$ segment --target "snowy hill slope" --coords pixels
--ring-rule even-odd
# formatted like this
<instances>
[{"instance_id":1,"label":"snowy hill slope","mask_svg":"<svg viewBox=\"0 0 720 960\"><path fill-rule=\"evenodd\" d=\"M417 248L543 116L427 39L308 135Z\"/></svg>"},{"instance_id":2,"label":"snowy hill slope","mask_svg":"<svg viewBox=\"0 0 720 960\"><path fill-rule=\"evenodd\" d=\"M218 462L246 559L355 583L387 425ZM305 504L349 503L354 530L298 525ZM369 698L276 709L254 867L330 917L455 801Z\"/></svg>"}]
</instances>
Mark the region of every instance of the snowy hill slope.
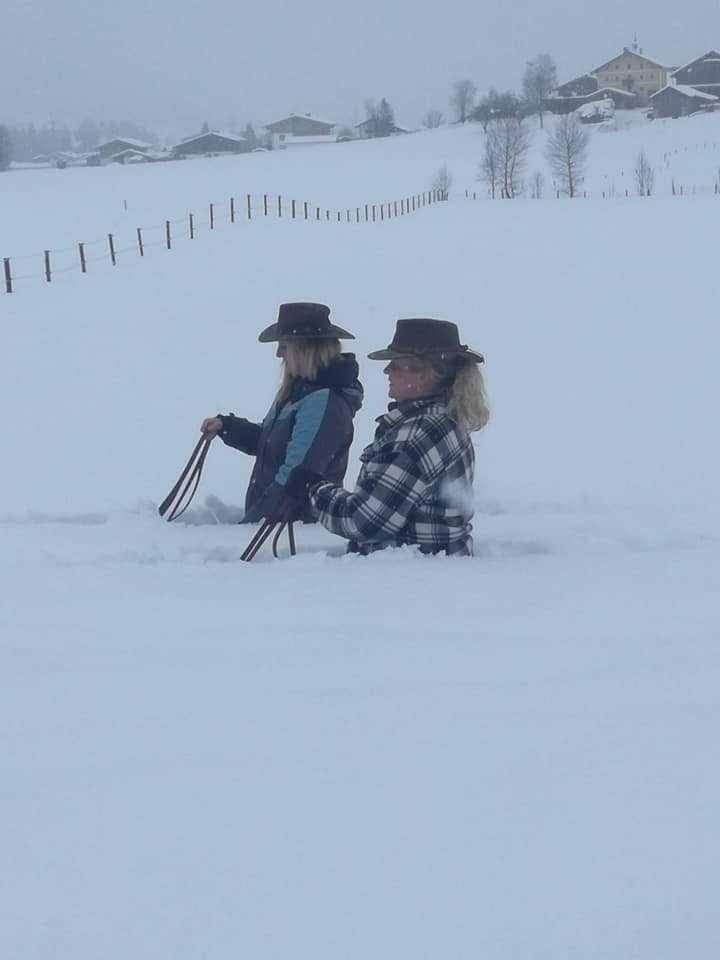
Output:
<instances>
[{"instance_id":1,"label":"snowy hill slope","mask_svg":"<svg viewBox=\"0 0 720 960\"><path fill-rule=\"evenodd\" d=\"M276 194L343 209L392 199L429 189L435 171L446 162L454 177L454 191L483 190L476 177L483 149L482 128L476 123L460 127L446 127L383 140L353 142L231 157L203 158L159 164L49 170L17 170L0 178L0 256L19 256L97 239L116 232L121 247L134 245L136 228L163 224L164 220L184 217L189 209L206 219L208 203L217 203L219 218L226 217L229 197L236 196L242 209L244 195ZM657 173L657 193L670 194L673 177L678 185L712 191L720 166L720 114L650 122L636 111L619 111L614 122L591 129L591 148L586 187L592 194L633 192L632 171L638 151L644 147ZM549 196L552 182L544 155L545 133L529 120L534 138L527 170L529 178L537 170L544 174Z\"/></svg>"},{"instance_id":2,"label":"snowy hill slope","mask_svg":"<svg viewBox=\"0 0 720 960\"><path fill-rule=\"evenodd\" d=\"M719 406L716 244L718 200L702 196L642 201L472 203L459 198L411 217L368 226L259 222L95 272L0 298L4 333L0 395L9 441L0 480L1 708L5 890L0 902L0 956L33 960L252 958L542 958L686 960L718 953L714 884L720 780L712 761L718 724L720 543L714 410ZM433 313L459 321L464 340L484 351L494 420L479 438L474 560L421 559L406 551L342 559L342 544L311 527L298 530L300 554L294 560L237 562L250 533L230 522L240 509L249 463L225 447L212 449L197 507L186 524L163 525L154 512L194 442L199 420L219 409L260 417L277 383L277 361L255 338L284 299L330 302L339 321L354 331L366 389L348 479L386 401L382 369L363 355L389 341L396 316ZM476 128L386 143L387 181L365 163L317 170L298 166L296 183L341 198L350 176L361 198L374 182L385 197L443 157L435 148L412 168L405 144L476 141ZM147 215L164 208L153 168L132 168ZM196 196L232 161L194 161ZM78 222L105 229L107 211L89 193ZM601 135L634 150L631 132Z\"/></svg>"}]
</instances>

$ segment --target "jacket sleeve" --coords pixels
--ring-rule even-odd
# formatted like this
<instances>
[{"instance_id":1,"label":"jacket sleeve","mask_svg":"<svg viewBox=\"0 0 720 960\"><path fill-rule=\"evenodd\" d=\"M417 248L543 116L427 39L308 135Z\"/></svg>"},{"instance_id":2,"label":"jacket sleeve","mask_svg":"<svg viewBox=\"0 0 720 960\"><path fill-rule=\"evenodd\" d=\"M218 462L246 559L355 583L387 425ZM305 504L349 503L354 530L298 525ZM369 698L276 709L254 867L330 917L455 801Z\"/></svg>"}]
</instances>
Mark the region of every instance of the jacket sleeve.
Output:
<instances>
[{"instance_id":1,"label":"jacket sleeve","mask_svg":"<svg viewBox=\"0 0 720 960\"><path fill-rule=\"evenodd\" d=\"M230 414L221 416L223 427L219 434L225 444L253 456L257 455L262 426Z\"/></svg>"},{"instance_id":2,"label":"jacket sleeve","mask_svg":"<svg viewBox=\"0 0 720 960\"><path fill-rule=\"evenodd\" d=\"M412 513L430 493L436 482L448 465L446 441L434 439L431 434L420 431L414 437L396 445L391 454L380 461L367 461L355 489L351 492L331 483L316 484L311 493L311 503L318 512L320 522L331 532L347 539L363 542L383 541L396 537L406 525Z\"/></svg>"},{"instance_id":3,"label":"jacket sleeve","mask_svg":"<svg viewBox=\"0 0 720 960\"><path fill-rule=\"evenodd\" d=\"M298 403L292 431L286 449L283 463L279 466L274 479L277 484L284 486L292 469L300 465L320 474L324 473L338 453L349 446L353 438L352 411L346 401L330 389L322 389L309 394Z\"/></svg>"}]
</instances>

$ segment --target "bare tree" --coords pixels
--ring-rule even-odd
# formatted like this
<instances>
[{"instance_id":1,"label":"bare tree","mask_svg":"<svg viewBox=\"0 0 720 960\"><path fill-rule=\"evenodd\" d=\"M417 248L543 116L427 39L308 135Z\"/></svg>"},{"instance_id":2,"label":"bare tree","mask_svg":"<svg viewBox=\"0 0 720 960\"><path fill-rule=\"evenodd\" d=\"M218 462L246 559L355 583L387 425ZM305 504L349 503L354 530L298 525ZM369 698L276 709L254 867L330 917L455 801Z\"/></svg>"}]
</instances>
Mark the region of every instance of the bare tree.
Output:
<instances>
[{"instance_id":1,"label":"bare tree","mask_svg":"<svg viewBox=\"0 0 720 960\"><path fill-rule=\"evenodd\" d=\"M484 149L482 158L479 167L478 178L482 180L487 184L491 198L495 199L498 188L500 169L500 152L494 126L491 130L489 122L485 127Z\"/></svg>"},{"instance_id":2,"label":"bare tree","mask_svg":"<svg viewBox=\"0 0 720 960\"><path fill-rule=\"evenodd\" d=\"M424 116L422 122L424 127L428 129L436 129L443 123L444 117L443 113L438 110L429 110Z\"/></svg>"},{"instance_id":3,"label":"bare tree","mask_svg":"<svg viewBox=\"0 0 720 960\"><path fill-rule=\"evenodd\" d=\"M441 200L447 200L449 196L449 192L453 182L453 178L445 162L435 173L433 177L431 186L439 195Z\"/></svg>"},{"instance_id":4,"label":"bare tree","mask_svg":"<svg viewBox=\"0 0 720 960\"><path fill-rule=\"evenodd\" d=\"M654 188L655 176L655 172L649 161L643 147L637 157L634 173L634 177L638 195L642 197L647 197L651 196Z\"/></svg>"},{"instance_id":5,"label":"bare tree","mask_svg":"<svg viewBox=\"0 0 720 960\"><path fill-rule=\"evenodd\" d=\"M498 180L502 199L512 199L522 193L524 172L531 143L530 133L524 121L517 117L510 117L490 123L486 136L490 137L493 144L492 148L499 160L498 171Z\"/></svg>"},{"instance_id":6,"label":"bare tree","mask_svg":"<svg viewBox=\"0 0 720 960\"><path fill-rule=\"evenodd\" d=\"M531 182L531 195L532 199L542 199L544 192L544 185L545 183L543 175L540 171L536 171L533 175Z\"/></svg>"},{"instance_id":7,"label":"bare tree","mask_svg":"<svg viewBox=\"0 0 720 960\"><path fill-rule=\"evenodd\" d=\"M546 155L552 171L564 191L571 198L576 196L579 186L583 183L589 143L589 135L581 125L575 114L566 114L559 119L553 129L547 134Z\"/></svg>"},{"instance_id":8,"label":"bare tree","mask_svg":"<svg viewBox=\"0 0 720 960\"><path fill-rule=\"evenodd\" d=\"M9 170L12 157L12 141L8 129L4 126L0 126L0 171Z\"/></svg>"},{"instance_id":9,"label":"bare tree","mask_svg":"<svg viewBox=\"0 0 720 960\"><path fill-rule=\"evenodd\" d=\"M455 111L458 122L463 123L468 119L473 108L475 96L477 92L477 85L471 80L466 79L453 82L450 103Z\"/></svg>"},{"instance_id":10,"label":"bare tree","mask_svg":"<svg viewBox=\"0 0 720 960\"><path fill-rule=\"evenodd\" d=\"M557 84L557 68L551 56L547 54L541 54L527 62L523 82L523 90L525 98L531 106L534 113L539 116L541 129L543 125L543 113L545 101Z\"/></svg>"}]
</instances>

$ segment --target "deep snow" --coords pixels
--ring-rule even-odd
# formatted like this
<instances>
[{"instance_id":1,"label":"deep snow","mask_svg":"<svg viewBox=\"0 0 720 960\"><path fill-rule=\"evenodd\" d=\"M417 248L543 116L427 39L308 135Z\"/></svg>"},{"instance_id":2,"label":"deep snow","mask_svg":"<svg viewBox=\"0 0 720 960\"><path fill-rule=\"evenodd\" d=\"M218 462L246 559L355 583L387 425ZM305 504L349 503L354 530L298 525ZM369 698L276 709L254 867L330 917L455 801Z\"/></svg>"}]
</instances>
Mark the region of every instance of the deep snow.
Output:
<instances>
[{"instance_id":1,"label":"deep snow","mask_svg":"<svg viewBox=\"0 0 720 960\"><path fill-rule=\"evenodd\" d=\"M455 957L685 960L717 954L719 587L716 197L643 201L468 203L460 197L414 217L370 226L259 222L49 287L0 298L4 331L0 401L9 423L0 484L2 676L0 817L6 826L0 891L0 956L23 959ZM196 509L187 524L165 525L154 514L196 439L199 420L215 411L263 414L278 375L271 348L255 341L283 299L324 299L355 333L359 357L390 340L395 317L420 312L456 319L466 340L486 354L492 425L478 439L476 556L472 561L415 557L409 550L358 558L341 556L343 544L312 528L298 530L300 556L237 562L250 531L230 522L242 501L248 461L222 446L212 450ZM387 189L365 163L333 166L328 152L319 176L330 203L351 179L362 199L373 186L393 197L404 143L407 175L431 165L453 139L452 165L474 164L466 143L476 131L439 131L443 146L419 160L412 144L433 144L432 133L387 144ZM361 359L367 404L359 416L348 481L386 399L380 364ZM109 172L119 191L135 176L140 204L158 202L158 167ZM90 191L74 193L81 220L102 236L106 213ZM632 153L636 130L603 135ZM231 162L194 161L199 179ZM268 180L281 158L257 155ZM594 170L615 162L608 149L596 154Z\"/></svg>"}]
</instances>

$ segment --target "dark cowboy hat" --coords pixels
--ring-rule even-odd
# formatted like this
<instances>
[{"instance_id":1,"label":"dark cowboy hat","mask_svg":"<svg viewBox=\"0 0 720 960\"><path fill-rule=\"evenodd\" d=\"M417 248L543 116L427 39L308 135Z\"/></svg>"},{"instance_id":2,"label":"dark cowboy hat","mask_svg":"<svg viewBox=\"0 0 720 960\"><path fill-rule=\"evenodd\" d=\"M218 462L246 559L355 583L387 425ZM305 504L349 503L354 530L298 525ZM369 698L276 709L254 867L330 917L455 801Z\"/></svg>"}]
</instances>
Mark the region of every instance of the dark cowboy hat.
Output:
<instances>
[{"instance_id":1,"label":"dark cowboy hat","mask_svg":"<svg viewBox=\"0 0 720 960\"><path fill-rule=\"evenodd\" d=\"M277 322L268 327L260 333L258 338L260 342L269 342L287 339L309 340L324 339L354 339L354 335L330 323L330 308L324 304L298 302L280 304Z\"/></svg>"},{"instance_id":2,"label":"dark cowboy hat","mask_svg":"<svg viewBox=\"0 0 720 960\"><path fill-rule=\"evenodd\" d=\"M411 355L430 359L449 360L459 356L479 363L484 363L484 357L460 342L457 325L448 321L433 319L412 318L398 320L392 343L385 349L368 354L369 359L378 360L390 360Z\"/></svg>"}]
</instances>

